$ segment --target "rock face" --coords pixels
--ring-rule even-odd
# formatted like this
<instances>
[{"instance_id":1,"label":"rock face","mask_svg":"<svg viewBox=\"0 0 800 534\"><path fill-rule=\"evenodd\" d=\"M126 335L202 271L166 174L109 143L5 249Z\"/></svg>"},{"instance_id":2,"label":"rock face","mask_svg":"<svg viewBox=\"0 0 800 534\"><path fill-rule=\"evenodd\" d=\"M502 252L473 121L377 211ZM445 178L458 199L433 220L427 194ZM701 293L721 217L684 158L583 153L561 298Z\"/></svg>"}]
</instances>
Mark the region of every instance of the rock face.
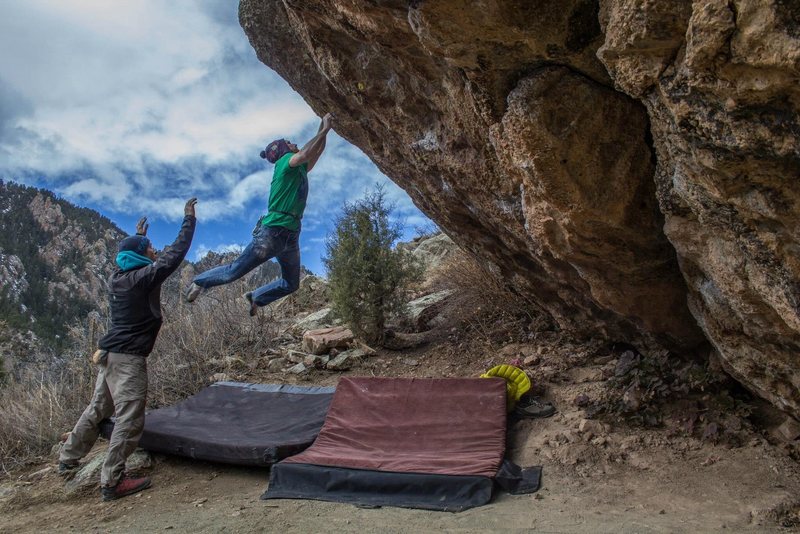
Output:
<instances>
[{"instance_id":1,"label":"rock face","mask_svg":"<svg viewBox=\"0 0 800 534\"><path fill-rule=\"evenodd\" d=\"M45 342L57 347L66 336L69 325L79 321L86 323L88 312L106 307L106 279L112 271L117 242L125 235L110 220L91 210L77 207L45 190L36 189L0 180L0 307L3 311L1 319L22 332L29 329Z\"/></svg>"},{"instance_id":2,"label":"rock face","mask_svg":"<svg viewBox=\"0 0 800 534\"><path fill-rule=\"evenodd\" d=\"M412 255L424 268L427 276L438 268L458 250L458 247L446 234L441 233L428 237L416 238L410 242L398 244L398 248L402 248L409 251Z\"/></svg>"},{"instance_id":3,"label":"rock face","mask_svg":"<svg viewBox=\"0 0 800 534\"><path fill-rule=\"evenodd\" d=\"M796 373L800 343L800 202L800 122L798 118L800 62L800 5L796 0L724 1L575 0L458 2L454 0L425 1L241 0L240 21L260 59L286 79L318 113L336 112L337 132L358 146L463 248L482 258L496 275L534 298L563 329L627 340L651 335L673 348L692 349L708 338L731 373L752 389L794 415L800 414L800 373Z\"/></svg>"},{"instance_id":4,"label":"rock face","mask_svg":"<svg viewBox=\"0 0 800 534\"><path fill-rule=\"evenodd\" d=\"M607 38L598 53L619 89L641 100L649 112L657 164L654 177L660 207L665 216L665 233L676 250L689 293L691 312L719 353L728 372L778 406L797 415L800 410L800 240L800 86L800 3L776 0L759 2L722 1L646 3L640 10L633 2L605 2L600 17Z\"/></svg>"}]
</instances>

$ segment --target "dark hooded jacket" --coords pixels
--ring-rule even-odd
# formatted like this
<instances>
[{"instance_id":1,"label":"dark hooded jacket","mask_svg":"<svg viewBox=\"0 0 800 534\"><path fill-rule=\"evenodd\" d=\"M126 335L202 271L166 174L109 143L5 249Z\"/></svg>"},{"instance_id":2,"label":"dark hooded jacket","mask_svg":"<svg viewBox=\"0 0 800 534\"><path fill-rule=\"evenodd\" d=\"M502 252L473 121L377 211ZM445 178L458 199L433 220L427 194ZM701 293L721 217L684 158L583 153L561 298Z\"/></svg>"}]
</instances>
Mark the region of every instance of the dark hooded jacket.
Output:
<instances>
[{"instance_id":1,"label":"dark hooded jacket","mask_svg":"<svg viewBox=\"0 0 800 534\"><path fill-rule=\"evenodd\" d=\"M187 215L184 219L178 236L173 244L160 253L155 262L147 266L125 271L118 269L112 274L108 282L111 319L111 326L107 334L100 339L99 345L101 349L113 352L138 355L146 357L152 350L162 323L160 303L161 283L178 268L189 250L194 233L196 221L195 217Z\"/></svg>"}]
</instances>

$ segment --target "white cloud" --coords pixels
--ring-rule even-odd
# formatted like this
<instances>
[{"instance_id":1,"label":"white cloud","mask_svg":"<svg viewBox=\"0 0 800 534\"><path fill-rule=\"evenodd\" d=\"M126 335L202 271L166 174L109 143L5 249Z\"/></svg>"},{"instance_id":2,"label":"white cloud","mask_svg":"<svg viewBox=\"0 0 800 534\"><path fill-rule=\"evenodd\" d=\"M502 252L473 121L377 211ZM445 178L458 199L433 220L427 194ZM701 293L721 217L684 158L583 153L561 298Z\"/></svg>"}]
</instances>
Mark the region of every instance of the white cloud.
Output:
<instances>
[{"instance_id":1,"label":"white cloud","mask_svg":"<svg viewBox=\"0 0 800 534\"><path fill-rule=\"evenodd\" d=\"M207 246L197 246L198 259L212 249L224 251L231 241L247 237L248 228L266 208L273 167L257 157L260 150L273 138L288 137L302 145L316 132L318 119L304 101L276 74L260 63L238 23L237 2L230 0L0 0L0 178L48 188L74 202L99 208L104 214L129 216L144 212L154 221L176 221L182 217L185 200L198 196L197 215L201 224L216 222L213 236L204 236ZM327 150L311 174L309 198L303 225L304 254L320 246L343 202L358 199L378 183L385 184L387 199L396 203L394 217L411 225L426 221L401 189L389 181L360 151L333 133L329 137Z\"/></svg>"},{"instance_id":2,"label":"white cloud","mask_svg":"<svg viewBox=\"0 0 800 534\"><path fill-rule=\"evenodd\" d=\"M235 17L236 4L227 0L211 2L143 0L54 2L41 0L5 1L0 8L0 80L7 94L24 99L28 112L8 116L0 131L15 133L0 137L0 171L5 178L24 180L21 174L39 174L48 187L79 200L107 201L113 206L125 205L129 196L160 198L165 189L184 198L194 190L219 191L217 202L231 201L227 208L235 208L241 193L224 193L232 184L229 177L210 176L210 185L191 172L199 166L241 168L245 161L255 162L259 150L274 137L296 135L316 119L312 111L279 77L257 61ZM164 166L170 166L175 183L165 184ZM178 210L163 208L164 216ZM224 13L223 20L210 17Z\"/></svg>"}]
</instances>

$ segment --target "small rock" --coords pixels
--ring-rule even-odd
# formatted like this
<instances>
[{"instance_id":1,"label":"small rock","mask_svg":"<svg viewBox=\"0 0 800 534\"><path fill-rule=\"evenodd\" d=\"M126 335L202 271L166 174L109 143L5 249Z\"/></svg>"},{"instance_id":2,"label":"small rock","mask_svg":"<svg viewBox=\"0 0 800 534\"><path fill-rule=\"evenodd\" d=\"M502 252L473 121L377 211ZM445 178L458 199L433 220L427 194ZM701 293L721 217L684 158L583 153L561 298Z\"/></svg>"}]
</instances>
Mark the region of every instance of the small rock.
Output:
<instances>
[{"instance_id":1,"label":"small rock","mask_svg":"<svg viewBox=\"0 0 800 534\"><path fill-rule=\"evenodd\" d=\"M295 324L290 328L292 332L299 334L305 331L323 328L330 327L333 320L331 308L323 308L295 322Z\"/></svg>"},{"instance_id":2,"label":"small rock","mask_svg":"<svg viewBox=\"0 0 800 534\"><path fill-rule=\"evenodd\" d=\"M191 504L195 506L196 507L201 507L204 503L208 501L208 499L206 498L202 498L191 502Z\"/></svg>"},{"instance_id":3,"label":"small rock","mask_svg":"<svg viewBox=\"0 0 800 534\"><path fill-rule=\"evenodd\" d=\"M628 457L628 462L631 466L642 470L646 470L650 469L650 462L639 454L631 453Z\"/></svg>"},{"instance_id":4,"label":"small rock","mask_svg":"<svg viewBox=\"0 0 800 534\"><path fill-rule=\"evenodd\" d=\"M590 398L585 394L581 393L576 396L573 401L573 404L579 407L583 407L587 406L590 402Z\"/></svg>"},{"instance_id":5,"label":"small rock","mask_svg":"<svg viewBox=\"0 0 800 534\"><path fill-rule=\"evenodd\" d=\"M50 466L45 468L44 468L32 473L29 474L25 477L29 480L32 480L40 478L45 474L51 471L52 467Z\"/></svg>"},{"instance_id":6,"label":"small rock","mask_svg":"<svg viewBox=\"0 0 800 534\"><path fill-rule=\"evenodd\" d=\"M624 376L633 369L638 362L636 355L633 351L625 351L620 357L617 362L615 369L615 376L620 377Z\"/></svg>"},{"instance_id":7,"label":"small rock","mask_svg":"<svg viewBox=\"0 0 800 534\"><path fill-rule=\"evenodd\" d=\"M209 382L220 382L229 381L230 379L229 375L225 373L215 373L209 377Z\"/></svg>"},{"instance_id":8,"label":"small rock","mask_svg":"<svg viewBox=\"0 0 800 534\"><path fill-rule=\"evenodd\" d=\"M351 351L346 351L339 354L339 355L327 362L325 366L326 369L338 371L343 371L349 369L353 360L351 357Z\"/></svg>"},{"instance_id":9,"label":"small rock","mask_svg":"<svg viewBox=\"0 0 800 534\"><path fill-rule=\"evenodd\" d=\"M742 429L742 419L734 415L730 415L724 418L724 426L726 430L731 431L738 431Z\"/></svg>"},{"instance_id":10,"label":"small rock","mask_svg":"<svg viewBox=\"0 0 800 534\"><path fill-rule=\"evenodd\" d=\"M333 327L314 330L310 330L304 333L302 343L302 347L307 352L320 355L326 353L333 348L342 348L346 347L353 342L354 338L352 331L343 327Z\"/></svg>"},{"instance_id":11,"label":"small rock","mask_svg":"<svg viewBox=\"0 0 800 534\"><path fill-rule=\"evenodd\" d=\"M288 364L288 359L280 357L282 358L274 358L269 361L266 367L269 372L280 372L284 370Z\"/></svg>"},{"instance_id":12,"label":"small rock","mask_svg":"<svg viewBox=\"0 0 800 534\"><path fill-rule=\"evenodd\" d=\"M582 419L579 424L579 431L582 433L588 433L590 432L596 435L606 434L610 429L610 426L593 420L586 419Z\"/></svg>"},{"instance_id":13,"label":"small rock","mask_svg":"<svg viewBox=\"0 0 800 534\"><path fill-rule=\"evenodd\" d=\"M778 428L776 432L779 436L787 441L793 441L800 438L800 423L792 417L787 417L783 423Z\"/></svg>"},{"instance_id":14,"label":"small rock","mask_svg":"<svg viewBox=\"0 0 800 534\"><path fill-rule=\"evenodd\" d=\"M302 363L309 354L307 353L291 349L286 350L286 358L289 362L294 363Z\"/></svg>"},{"instance_id":15,"label":"small rock","mask_svg":"<svg viewBox=\"0 0 800 534\"><path fill-rule=\"evenodd\" d=\"M298 375L306 373L308 369L307 368L304 363L301 362L292 367L288 370L289 373Z\"/></svg>"},{"instance_id":16,"label":"small rock","mask_svg":"<svg viewBox=\"0 0 800 534\"><path fill-rule=\"evenodd\" d=\"M356 348L362 351L363 351L364 355L367 356L374 356L377 352L377 351L368 345L360 341L356 341Z\"/></svg>"},{"instance_id":17,"label":"small rock","mask_svg":"<svg viewBox=\"0 0 800 534\"><path fill-rule=\"evenodd\" d=\"M418 366L419 364L419 362L417 360L409 358L406 358L401 361L406 365L413 366Z\"/></svg>"},{"instance_id":18,"label":"small rock","mask_svg":"<svg viewBox=\"0 0 800 534\"><path fill-rule=\"evenodd\" d=\"M538 364L540 361L540 357L536 355L532 355L523 359L523 362L522 362L524 366L532 366Z\"/></svg>"},{"instance_id":19,"label":"small rock","mask_svg":"<svg viewBox=\"0 0 800 534\"><path fill-rule=\"evenodd\" d=\"M308 368L321 368L325 366L331 358L329 356L309 355L301 362Z\"/></svg>"},{"instance_id":20,"label":"small rock","mask_svg":"<svg viewBox=\"0 0 800 534\"><path fill-rule=\"evenodd\" d=\"M635 412L641 407L642 397L642 393L640 389L634 385L628 388L623 394L622 403L626 412L630 413Z\"/></svg>"}]
</instances>

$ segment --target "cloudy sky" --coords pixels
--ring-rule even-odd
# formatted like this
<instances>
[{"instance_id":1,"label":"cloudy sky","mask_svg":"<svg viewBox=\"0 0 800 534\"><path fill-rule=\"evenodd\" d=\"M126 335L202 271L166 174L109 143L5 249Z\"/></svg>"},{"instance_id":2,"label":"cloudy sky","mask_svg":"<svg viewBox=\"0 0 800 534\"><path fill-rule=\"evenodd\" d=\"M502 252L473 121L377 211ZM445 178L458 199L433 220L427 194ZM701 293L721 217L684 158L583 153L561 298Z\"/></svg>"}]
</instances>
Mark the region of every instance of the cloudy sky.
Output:
<instances>
[{"instance_id":1,"label":"cloudy sky","mask_svg":"<svg viewBox=\"0 0 800 534\"><path fill-rule=\"evenodd\" d=\"M150 216L152 241L160 248L173 240L186 198L198 196L198 227L190 259L197 259L210 250L226 250L248 243L253 225L266 208L272 169L257 153L272 139L284 136L301 145L315 134L320 119L279 76L258 61L238 22L236 0L1 0L0 5L0 178L50 189L74 203L96 209L131 233L139 216ZM310 190L301 242L303 263L316 273L325 273L320 259L332 219L345 201L359 198L378 183L385 184L388 198L396 203L395 217L406 225L406 237L431 224L413 205L407 195L392 183L357 149L333 133L328 138L328 148L310 176Z\"/></svg>"}]
</instances>

